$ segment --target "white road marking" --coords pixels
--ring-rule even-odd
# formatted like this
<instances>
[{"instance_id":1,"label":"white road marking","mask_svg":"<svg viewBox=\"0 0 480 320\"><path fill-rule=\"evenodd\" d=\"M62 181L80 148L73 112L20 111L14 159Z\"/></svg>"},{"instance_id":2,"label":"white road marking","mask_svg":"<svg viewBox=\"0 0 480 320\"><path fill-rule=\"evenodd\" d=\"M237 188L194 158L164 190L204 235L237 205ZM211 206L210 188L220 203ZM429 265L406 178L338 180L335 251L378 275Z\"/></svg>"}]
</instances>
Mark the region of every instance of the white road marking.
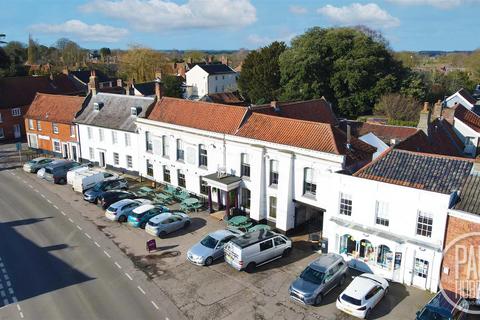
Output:
<instances>
[{"instance_id":1,"label":"white road marking","mask_svg":"<svg viewBox=\"0 0 480 320\"><path fill-rule=\"evenodd\" d=\"M78 225L76 225L77 229L82 230L82 228Z\"/></svg>"},{"instance_id":2,"label":"white road marking","mask_svg":"<svg viewBox=\"0 0 480 320\"><path fill-rule=\"evenodd\" d=\"M104 254L109 258L111 258L110 254L104 250Z\"/></svg>"},{"instance_id":3,"label":"white road marking","mask_svg":"<svg viewBox=\"0 0 480 320\"><path fill-rule=\"evenodd\" d=\"M133 278L127 273L124 274L128 277L126 278L129 278L129 280L133 280Z\"/></svg>"},{"instance_id":4,"label":"white road marking","mask_svg":"<svg viewBox=\"0 0 480 320\"><path fill-rule=\"evenodd\" d=\"M21 308L19 304L17 304L17 307L18 311L21 311Z\"/></svg>"},{"instance_id":5,"label":"white road marking","mask_svg":"<svg viewBox=\"0 0 480 320\"><path fill-rule=\"evenodd\" d=\"M113 263L120 269L122 269L121 265L119 264L118 263L118 262Z\"/></svg>"},{"instance_id":6,"label":"white road marking","mask_svg":"<svg viewBox=\"0 0 480 320\"><path fill-rule=\"evenodd\" d=\"M52 202L48 199L45 200L50 204L52 204Z\"/></svg>"},{"instance_id":7,"label":"white road marking","mask_svg":"<svg viewBox=\"0 0 480 320\"><path fill-rule=\"evenodd\" d=\"M65 216L66 216L66 213L62 211L61 210L61 214Z\"/></svg>"},{"instance_id":8,"label":"white road marking","mask_svg":"<svg viewBox=\"0 0 480 320\"><path fill-rule=\"evenodd\" d=\"M38 193L39 193L39 190L35 189L34 191Z\"/></svg>"},{"instance_id":9,"label":"white road marking","mask_svg":"<svg viewBox=\"0 0 480 320\"><path fill-rule=\"evenodd\" d=\"M141 293L143 293L145 296L146 292L139 286L137 286L137 287Z\"/></svg>"},{"instance_id":10,"label":"white road marking","mask_svg":"<svg viewBox=\"0 0 480 320\"><path fill-rule=\"evenodd\" d=\"M74 221L70 218L67 219L72 223L74 223Z\"/></svg>"},{"instance_id":11,"label":"white road marking","mask_svg":"<svg viewBox=\"0 0 480 320\"><path fill-rule=\"evenodd\" d=\"M53 206L54 208L58 210L59 209L58 206L54 205Z\"/></svg>"},{"instance_id":12,"label":"white road marking","mask_svg":"<svg viewBox=\"0 0 480 320\"><path fill-rule=\"evenodd\" d=\"M100 245L96 242L94 242L97 247L100 247Z\"/></svg>"},{"instance_id":13,"label":"white road marking","mask_svg":"<svg viewBox=\"0 0 480 320\"><path fill-rule=\"evenodd\" d=\"M153 301L151 301L152 305L158 310L159 310L159 308L155 302Z\"/></svg>"},{"instance_id":14,"label":"white road marking","mask_svg":"<svg viewBox=\"0 0 480 320\"><path fill-rule=\"evenodd\" d=\"M27 185L32 189L35 188L31 185Z\"/></svg>"},{"instance_id":15,"label":"white road marking","mask_svg":"<svg viewBox=\"0 0 480 320\"><path fill-rule=\"evenodd\" d=\"M23 312L19 312L21 318L23 319L24 317Z\"/></svg>"},{"instance_id":16,"label":"white road marking","mask_svg":"<svg viewBox=\"0 0 480 320\"><path fill-rule=\"evenodd\" d=\"M91 237L88 233L84 233L86 237L88 237L89 239L93 239Z\"/></svg>"},{"instance_id":17,"label":"white road marking","mask_svg":"<svg viewBox=\"0 0 480 320\"><path fill-rule=\"evenodd\" d=\"M42 198L46 198L42 193L41 196Z\"/></svg>"}]
</instances>

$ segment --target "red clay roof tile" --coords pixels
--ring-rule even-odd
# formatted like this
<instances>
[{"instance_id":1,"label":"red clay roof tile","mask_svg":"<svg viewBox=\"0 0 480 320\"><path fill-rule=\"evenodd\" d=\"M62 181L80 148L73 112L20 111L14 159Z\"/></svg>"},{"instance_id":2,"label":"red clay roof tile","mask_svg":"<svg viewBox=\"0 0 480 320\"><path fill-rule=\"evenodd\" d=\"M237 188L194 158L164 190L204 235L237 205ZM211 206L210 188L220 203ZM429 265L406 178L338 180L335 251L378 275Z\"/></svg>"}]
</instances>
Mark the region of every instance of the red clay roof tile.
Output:
<instances>
[{"instance_id":1,"label":"red clay roof tile","mask_svg":"<svg viewBox=\"0 0 480 320\"><path fill-rule=\"evenodd\" d=\"M77 112L81 110L84 99L84 97L37 93L26 114L25 113L25 118L39 120L62 123L71 124Z\"/></svg>"}]
</instances>

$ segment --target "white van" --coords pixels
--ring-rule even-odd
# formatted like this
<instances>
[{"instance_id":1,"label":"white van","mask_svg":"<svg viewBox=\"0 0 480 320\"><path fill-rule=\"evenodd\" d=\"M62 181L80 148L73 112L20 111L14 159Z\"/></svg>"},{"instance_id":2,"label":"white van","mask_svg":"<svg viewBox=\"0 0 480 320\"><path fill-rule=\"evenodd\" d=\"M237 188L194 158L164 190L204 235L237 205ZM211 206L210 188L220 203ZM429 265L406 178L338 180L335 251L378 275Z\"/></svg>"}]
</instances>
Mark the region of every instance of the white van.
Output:
<instances>
[{"instance_id":1,"label":"white van","mask_svg":"<svg viewBox=\"0 0 480 320\"><path fill-rule=\"evenodd\" d=\"M82 171L77 173L75 176L73 184L73 189L74 191L82 193L87 190L93 187L93 186L99 182L103 181L105 178L104 173L99 171L89 170L85 170L87 171Z\"/></svg>"},{"instance_id":2,"label":"white van","mask_svg":"<svg viewBox=\"0 0 480 320\"><path fill-rule=\"evenodd\" d=\"M67 174L67 184L73 186L74 180L77 174L81 172L83 172L88 170L90 169L86 166L80 166L78 167L77 167L68 171Z\"/></svg>"},{"instance_id":3,"label":"white van","mask_svg":"<svg viewBox=\"0 0 480 320\"><path fill-rule=\"evenodd\" d=\"M258 230L258 231L247 233L228 242L224 247L225 261L237 270L245 270L248 272L252 272L256 267L277 259L286 256L291 252L292 242L286 236L265 230Z\"/></svg>"}]
</instances>

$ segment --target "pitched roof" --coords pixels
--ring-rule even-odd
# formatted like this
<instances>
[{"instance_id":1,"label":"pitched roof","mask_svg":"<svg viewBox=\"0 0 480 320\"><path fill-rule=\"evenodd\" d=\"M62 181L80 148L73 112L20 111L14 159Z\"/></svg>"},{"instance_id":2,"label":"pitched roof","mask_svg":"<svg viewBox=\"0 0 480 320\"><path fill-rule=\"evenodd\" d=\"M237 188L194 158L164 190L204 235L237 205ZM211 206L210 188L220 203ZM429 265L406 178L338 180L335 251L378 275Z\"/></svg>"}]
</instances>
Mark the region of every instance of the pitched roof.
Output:
<instances>
[{"instance_id":1,"label":"pitched roof","mask_svg":"<svg viewBox=\"0 0 480 320\"><path fill-rule=\"evenodd\" d=\"M351 140L351 149L347 149L346 142L346 135L340 130L330 124L279 117L255 113L250 116L235 134L238 136L307 149L347 156L355 160L360 160L371 159L372 154L377 150L375 148L355 138Z\"/></svg>"},{"instance_id":2,"label":"pitched roof","mask_svg":"<svg viewBox=\"0 0 480 320\"><path fill-rule=\"evenodd\" d=\"M133 84L132 86L144 96L151 96L155 95L155 85L156 81L149 81L151 82L137 83Z\"/></svg>"},{"instance_id":3,"label":"pitched roof","mask_svg":"<svg viewBox=\"0 0 480 320\"><path fill-rule=\"evenodd\" d=\"M393 148L389 148L379 157L355 173L354 176L358 177L397 185L440 193L449 194L460 189L461 186L469 174L474 162L470 159L451 157L407 151Z\"/></svg>"},{"instance_id":4,"label":"pitched roof","mask_svg":"<svg viewBox=\"0 0 480 320\"><path fill-rule=\"evenodd\" d=\"M243 100L238 91L234 92L231 92L213 93L206 95L200 99L200 100L204 101L223 104L234 105L246 105L246 102Z\"/></svg>"},{"instance_id":5,"label":"pitched roof","mask_svg":"<svg viewBox=\"0 0 480 320\"><path fill-rule=\"evenodd\" d=\"M79 70L77 71L69 71L69 75L70 74L75 77L79 80L85 85L89 83L90 78L91 74L91 70ZM102 82L106 82L113 81L102 72L99 70L95 69L95 74L97 78L99 83Z\"/></svg>"},{"instance_id":6,"label":"pitched roof","mask_svg":"<svg viewBox=\"0 0 480 320\"><path fill-rule=\"evenodd\" d=\"M75 94L79 92L72 81L68 79L68 77L62 74L54 76L52 81L49 76L36 76L14 77L10 77L0 78L0 109L24 106L29 105L33 100L37 92L61 94Z\"/></svg>"},{"instance_id":7,"label":"pitched roof","mask_svg":"<svg viewBox=\"0 0 480 320\"><path fill-rule=\"evenodd\" d=\"M419 131L419 129L412 127L399 126L380 124L366 122L354 121L342 121L340 126L345 132L347 124L351 126L352 135L359 137L367 134L372 133L384 142L390 146L392 140L396 140L397 143L404 140L413 135Z\"/></svg>"},{"instance_id":8,"label":"pitched roof","mask_svg":"<svg viewBox=\"0 0 480 320\"><path fill-rule=\"evenodd\" d=\"M131 116L131 107L136 107L140 109L137 117L145 117L153 103L155 98L103 93L101 92L92 96L88 104L80 115L75 118L76 123L114 129L133 132L136 131L135 116ZM94 104L96 103L103 104L98 112L94 110Z\"/></svg>"},{"instance_id":9,"label":"pitched roof","mask_svg":"<svg viewBox=\"0 0 480 320\"><path fill-rule=\"evenodd\" d=\"M197 64L197 65L209 74L219 74L234 73L236 72L227 65L219 63L208 63L210 64L200 63L202 64Z\"/></svg>"},{"instance_id":10,"label":"pitched roof","mask_svg":"<svg viewBox=\"0 0 480 320\"><path fill-rule=\"evenodd\" d=\"M460 104L456 107L454 116L458 119L477 132L480 132L480 116L464 107L464 106Z\"/></svg>"},{"instance_id":11,"label":"pitched roof","mask_svg":"<svg viewBox=\"0 0 480 320\"><path fill-rule=\"evenodd\" d=\"M219 104L166 97L164 97L157 102L148 116L148 119L197 129L211 131L221 133L234 134L239 127L245 115L248 110L243 107L232 106Z\"/></svg>"},{"instance_id":12,"label":"pitched roof","mask_svg":"<svg viewBox=\"0 0 480 320\"><path fill-rule=\"evenodd\" d=\"M24 118L39 120L61 123L71 124L78 111L80 111L85 98L76 96L57 95L37 93Z\"/></svg>"},{"instance_id":13,"label":"pitched roof","mask_svg":"<svg viewBox=\"0 0 480 320\"><path fill-rule=\"evenodd\" d=\"M326 123L333 124L337 124L337 119L328 102L323 98L317 99L305 101L289 102L276 102L276 109L269 104L253 106L250 108L253 112L277 116L302 120Z\"/></svg>"},{"instance_id":14,"label":"pitched roof","mask_svg":"<svg viewBox=\"0 0 480 320\"><path fill-rule=\"evenodd\" d=\"M453 209L460 210L466 212L475 214L480 215L480 175L469 175L460 190L458 202L454 205Z\"/></svg>"},{"instance_id":15,"label":"pitched roof","mask_svg":"<svg viewBox=\"0 0 480 320\"><path fill-rule=\"evenodd\" d=\"M458 92L463 98L473 105L475 105L477 101L468 91L463 88L461 88Z\"/></svg>"}]
</instances>

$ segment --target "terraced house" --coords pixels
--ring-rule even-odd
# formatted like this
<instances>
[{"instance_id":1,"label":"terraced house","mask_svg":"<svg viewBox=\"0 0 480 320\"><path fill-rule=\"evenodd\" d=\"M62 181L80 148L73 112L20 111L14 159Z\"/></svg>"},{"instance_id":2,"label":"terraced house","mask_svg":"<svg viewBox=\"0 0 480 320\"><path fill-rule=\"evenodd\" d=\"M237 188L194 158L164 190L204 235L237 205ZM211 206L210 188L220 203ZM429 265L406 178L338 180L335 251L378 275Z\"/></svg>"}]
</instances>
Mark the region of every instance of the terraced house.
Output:
<instances>
[{"instance_id":1,"label":"terraced house","mask_svg":"<svg viewBox=\"0 0 480 320\"><path fill-rule=\"evenodd\" d=\"M73 120L77 114L81 112L89 98L74 96L57 95L37 93L25 116L25 126L27 134L27 139L29 147L40 151L40 152L52 154L59 157L71 159L77 161L80 157L80 149L78 132Z\"/></svg>"},{"instance_id":2,"label":"terraced house","mask_svg":"<svg viewBox=\"0 0 480 320\"><path fill-rule=\"evenodd\" d=\"M147 117L136 120L140 136L139 150L140 174L156 181L180 187L204 197L207 201L211 210L224 210L228 213L232 207L248 213L251 219L268 223L284 233L306 225L321 227L328 195L318 191L318 185L328 184L328 177L333 172L358 168L371 160L376 149L355 138L351 138L330 123L299 120L274 114L289 114L287 103L283 113L281 104L272 104L272 110L257 110L243 107L193 101L164 97L157 102ZM309 108L330 112L329 108L318 107L324 103L320 101L316 103L310 102ZM291 108L301 107L298 103Z\"/></svg>"}]
</instances>

